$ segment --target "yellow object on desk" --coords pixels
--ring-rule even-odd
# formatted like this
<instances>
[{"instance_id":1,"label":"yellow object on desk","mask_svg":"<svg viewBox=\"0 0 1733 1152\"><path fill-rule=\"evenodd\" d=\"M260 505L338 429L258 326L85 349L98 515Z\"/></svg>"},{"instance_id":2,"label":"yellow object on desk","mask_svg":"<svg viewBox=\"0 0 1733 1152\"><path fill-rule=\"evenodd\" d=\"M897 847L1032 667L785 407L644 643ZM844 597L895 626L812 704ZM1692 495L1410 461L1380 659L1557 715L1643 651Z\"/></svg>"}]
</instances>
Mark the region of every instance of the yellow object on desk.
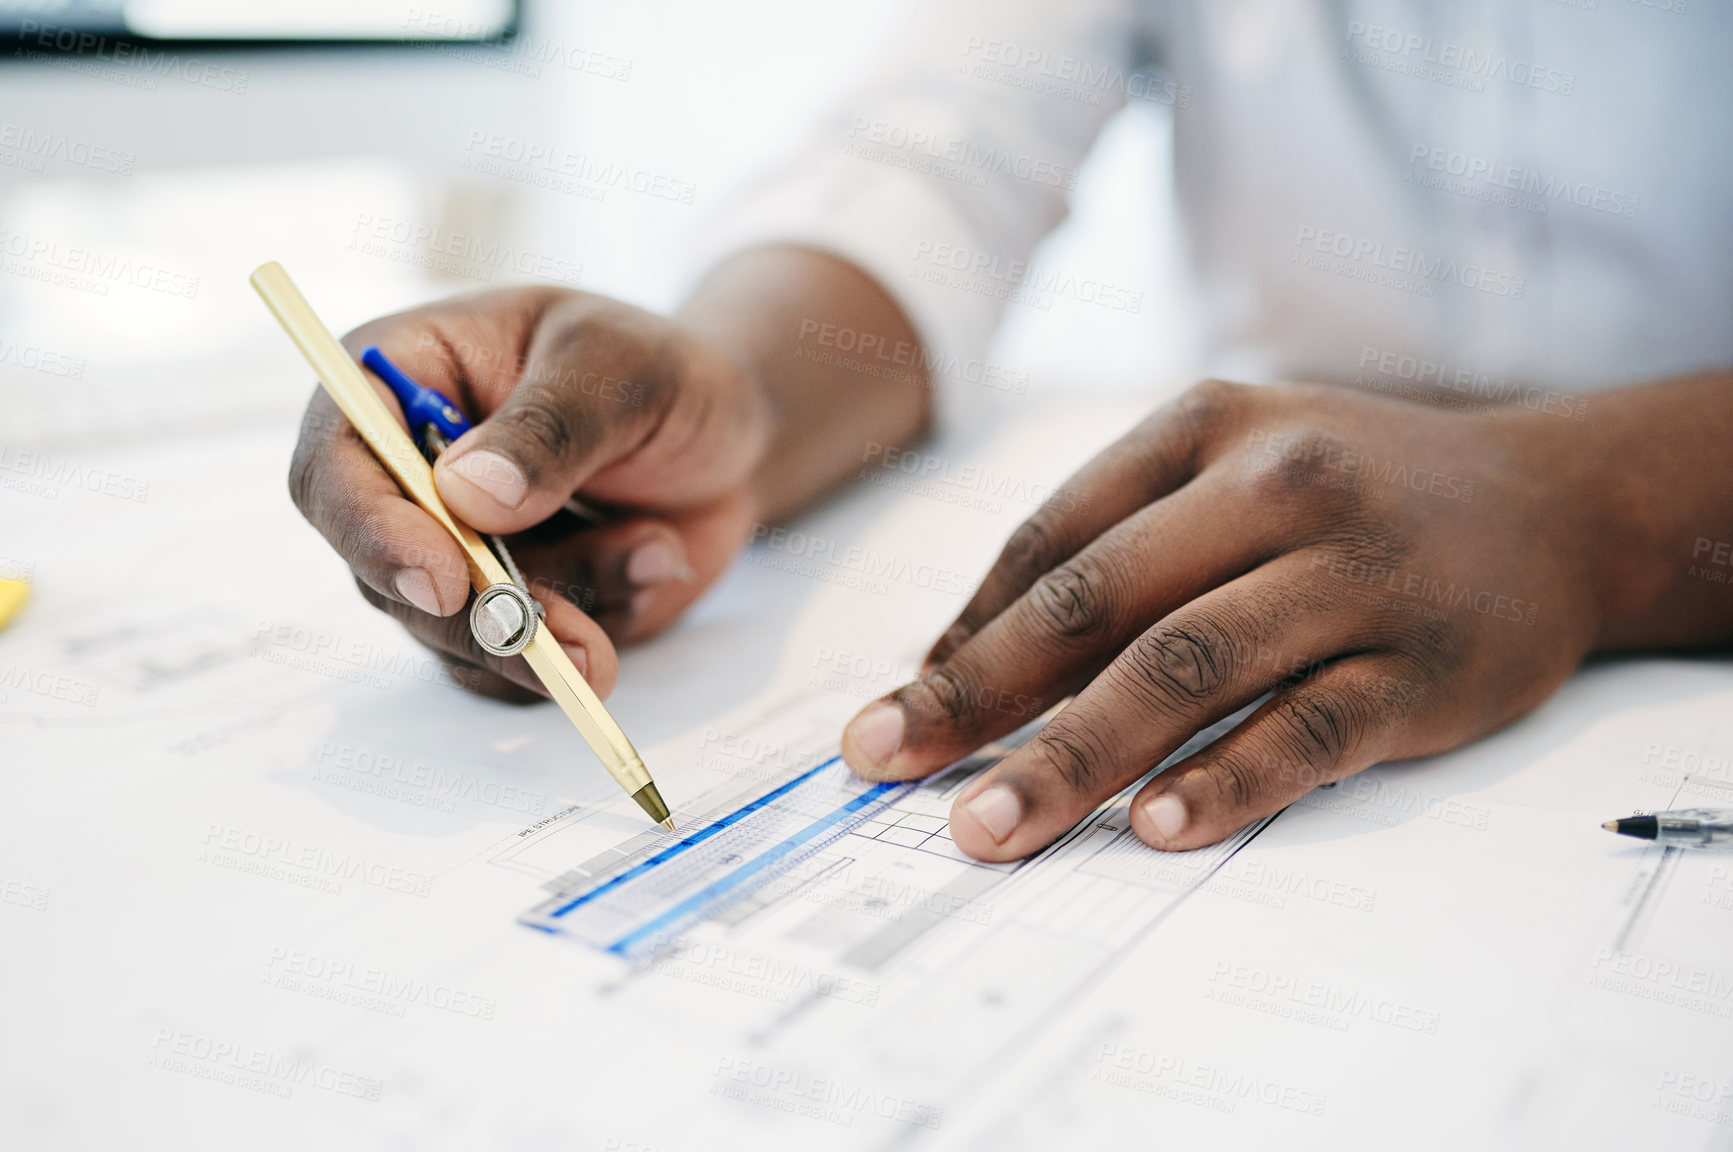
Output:
<instances>
[{"instance_id":1,"label":"yellow object on desk","mask_svg":"<svg viewBox=\"0 0 1733 1152\"><path fill-rule=\"evenodd\" d=\"M431 467L351 356L322 323L281 266L270 261L253 272L251 282L357 432L396 479L406 494L446 529L466 554L473 587L478 594L500 589L509 593L515 587L510 573L474 530L457 520L444 506L436 490ZM605 768L651 818L670 830L674 828L668 809L641 757L546 627L532 612L525 623L533 630L521 653L554 699L590 745Z\"/></svg>"},{"instance_id":2,"label":"yellow object on desk","mask_svg":"<svg viewBox=\"0 0 1733 1152\"><path fill-rule=\"evenodd\" d=\"M4 629L19 613L29 598L31 585L25 580L0 580L0 629Z\"/></svg>"}]
</instances>

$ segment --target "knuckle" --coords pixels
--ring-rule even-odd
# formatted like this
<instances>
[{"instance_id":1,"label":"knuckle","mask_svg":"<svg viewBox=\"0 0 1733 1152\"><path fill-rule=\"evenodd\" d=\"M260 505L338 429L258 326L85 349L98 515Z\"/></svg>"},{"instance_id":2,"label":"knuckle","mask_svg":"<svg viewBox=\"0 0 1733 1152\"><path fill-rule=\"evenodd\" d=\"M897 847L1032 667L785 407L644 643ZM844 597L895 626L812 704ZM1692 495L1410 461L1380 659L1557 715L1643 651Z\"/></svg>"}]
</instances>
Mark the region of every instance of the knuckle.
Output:
<instances>
[{"instance_id":1,"label":"knuckle","mask_svg":"<svg viewBox=\"0 0 1733 1152\"><path fill-rule=\"evenodd\" d=\"M928 660L936 664L942 663L950 658L974 633L976 626L971 616L966 612L964 616L950 626L929 653Z\"/></svg>"},{"instance_id":2,"label":"knuckle","mask_svg":"<svg viewBox=\"0 0 1733 1152\"><path fill-rule=\"evenodd\" d=\"M322 463L332 439L332 425L330 417L320 402L320 396L316 394L303 414L296 445L292 454L287 478L289 494L295 506L307 519L312 520L318 505L318 494Z\"/></svg>"},{"instance_id":3,"label":"knuckle","mask_svg":"<svg viewBox=\"0 0 1733 1152\"><path fill-rule=\"evenodd\" d=\"M555 394L543 389L534 390L497 414L491 423L510 437L518 447L529 451L519 453L519 462L530 467L561 457L574 447L574 436L564 408Z\"/></svg>"},{"instance_id":4,"label":"knuckle","mask_svg":"<svg viewBox=\"0 0 1733 1152\"><path fill-rule=\"evenodd\" d=\"M1143 419L1132 432L1120 442L1128 454L1126 459L1137 467L1149 496L1166 495L1175 485L1175 477L1193 474L1214 454L1214 445L1223 442L1224 434L1237 422L1255 390L1244 385L1208 378L1196 384Z\"/></svg>"},{"instance_id":5,"label":"knuckle","mask_svg":"<svg viewBox=\"0 0 1733 1152\"><path fill-rule=\"evenodd\" d=\"M923 713L947 726L959 725L972 713L976 694L971 685L954 668L942 666L928 673L917 681L911 693Z\"/></svg>"},{"instance_id":6,"label":"knuckle","mask_svg":"<svg viewBox=\"0 0 1733 1152\"><path fill-rule=\"evenodd\" d=\"M1274 713L1283 744L1293 753L1300 764L1321 767L1335 763L1348 751L1360 719L1349 698L1338 692L1314 690L1294 690Z\"/></svg>"},{"instance_id":7,"label":"knuckle","mask_svg":"<svg viewBox=\"0 0 1733 1152\"><path fill-rule=\"evenodd\" d=\"M336 552L354 568L371 570L374 565L385 562L386 541L376 520L368 515L355 498L345 495L327 511L329 522L325 528L326 534Z\"/></svg>"},{"instance_id":8,"label":"knuckle","mask_svg":"<svg viewBox=\"0 0 1733 1152\"><path fill-rule=\"evenodd\" d=\"M1030 590L1031 603L1046 627L1061 637L1072 638L1094 635L1106 627L1112 617L1110 583L1106 573L1098 562L1080 555L1040 577Z\"/></svg>"},{"instance_id":9,"label":"knuckle","mask_svg":"<svg viewBox=\"0 0 1733 1152\"><path fill-rule=\"evenodd\" d=\"M1402 531L1364 511L1350 511L1332 517L1332 523L1324 529L1307 566L1304 584L1326 604L1348 599L1373 609L1396 640L1409 633L1423 617L1401 610L1413 600L1402 591L1410 575L1403 566L1416 546ZM1448 642L1447 630L1417 629L1423 635Z\"/></svg>"},{"instance_id":10,"label":"knuckle","mask_svg":"<svg viewBox=\"0 0 1733 1152\"><path fill-rule=\"evenodd\" d=\"M1248 386L1214 378L1201 381L1189 388L1175 401L1172 411L1173 417L1190 433L1191 442L1200 443L1212 439L1225 427L1237 419L1252 391Z\"/></svg>"},{"instance_id":11,"label":"knuckle","mask_svg":"<svg viewBox=\"0 0 1733 1152\"><path fill-rule=\"evenodd\" d=\"M1224 415L1239 403L1247 390L1247 386L1216 378L1206 378L1191 386L1181 397L1181 404L1192 416L1204 418Z\"/></svg>"},{"instance_id":12,"label":"knuckle","mask_svg":"<svg viewBox=\"0 0 1733 1152\"><path fill-rule=\"evenodd\" d=\"M1264 791L1260 769L1237 754L1228 754L1211 764L1208 770L1208 777L1223 802L1232 810L1243 810L1253 807Z\"/></svg>"},{"instance_id":13,"label":"knuckle","mask_svg":"<svg viewBox=\"0 0 1733 1152\"><path fill-rule=\"evenodd\" d=\"M303 441L296 449L291 459L287 480L289 494L293 504L305 518L311 520L314 507L314 494L317 472L314 461L314 454Z\"/></svg>"},{"instance_id":14,"label":"knuckle","mask_svg":"<svg viewBox=\"0 0 1733 1152\"><path fill-rule=\"evenodd\" d=\"M1049 516L1039 510L1015 529L1002 549L999 566L1008 568L1016 572L1036 572L1048 570L1056 560L1058 550Z\"/></svg>"},{"instance_id":15,"label":"knuckle","mask_svg":"<svg viewBox=\"0 0 1733 1152\"><path fill-rule=\"evenodd\" d=\"M1400 722L1416 715L1430 696L1435 677L1425 672L1410 672L1406 667L1381 674L1371 681L1369 689L1379 713L1389 720Z\"/></svg>"},{"instance_id":16,"label":"knuckle","mask_svg":"<svg viewBox=\"0 0 1733 1152\"><path fill-rule=\"evenodd\" d=\"M1210 700L1226 686L1230 678L1234 649L1233 639L1225 630L1205 620L1195 619L1151 629L1138 638L1120 675L1129 677L1130 685L1156 705L1194 707Z\"/></svg>"},{"instance_id":17,"label":"knuckle","mask_svg":"<svg viewBox=\"0 0 1733 1152\"><path fill-rule=\"evenodd\" d=\"M1364 517L1353 517L1342 520L1335 532L1336 549L1346 560L1379 570L1393 569L1414 553L1414 543L1389 523Z\"/></svg>"},{"instance_id":18,"label":"knuckle","mask_svg":"<svg viewBox=\"0 0 1733 1152\"><path fill-rule=\"evenodd\" d=\"M606 360L617 366L624 366L625 361L638 359L642 355L646 342L640 314L629 306L601 298L589 297L566 315L550 334L551 344L569 359Z\"/></svg>"},{"instance_id":19,"label":"knuckle","mask_svg":"<svg viewBox=\"0 0 1733 1152\"><path fill-rule=\"evenodd\" d=\"M1105 772L1106 758L1098 743L1082 731L1055 723L1044 728L1037 739L1041 756L1068 789L1080 793L1092 793Z\"/></svg>"},{"instance_id":20,"label":"knuckle","mask_svg":"<svg viewBox=\"0 0 1733 1152\"><path fill-rule=\"evenodd\" d=\"M1408 655L1411 661L1430 673L1442 674L1460 666L1471 648L1471 640L1447 614L1423 615L1416 613L1403 613L1389 623L1388 630L1390 646Z\"/></svg>"},{"instance_id":21,"label":"knuckle","mask_svg":"<svg viewBox=\"0 0 1733 1152\"><path fill-rule=\"evenodd\" d=\"M1352 448L1339 435L1317 428L1303 428L1296 431L1271 433L1254 452L1249 466L1248 482L1254 495L1267 498L1280 498L1303 492L1351 492L1351 486L1343 482L1351 479L1350 473L1344 470L1346 462L1356 458Z\"/></svg>"},{"instance_id":22,"label":"knuckle","mask_svg":"<svg viewBox=\"0 0 1733 1152\"><path fill-rule=\"evenodd\" d=\"M675 345L671 328L661 318L628 305L593 297L586 299L549 330L545 354L549 362L573 366L626 379L652 381L666 375L683 358ZM569 372L564 375L575 378L582 372Z\"/></svg>"}]
</instances>

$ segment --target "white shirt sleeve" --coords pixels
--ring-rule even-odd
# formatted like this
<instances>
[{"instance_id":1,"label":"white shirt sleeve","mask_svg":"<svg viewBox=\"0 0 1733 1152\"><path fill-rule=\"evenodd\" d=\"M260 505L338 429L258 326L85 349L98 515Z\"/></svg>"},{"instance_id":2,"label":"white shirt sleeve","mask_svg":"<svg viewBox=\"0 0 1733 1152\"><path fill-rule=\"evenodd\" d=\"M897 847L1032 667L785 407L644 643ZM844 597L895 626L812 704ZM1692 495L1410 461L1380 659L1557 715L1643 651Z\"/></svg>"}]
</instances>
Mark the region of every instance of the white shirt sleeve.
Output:
<instances>
[{"instance_id":1,"label":"white shirt sleeve","mask_svg":"<svg viewBox=\"0 0 1733 1152\"><path fill-rule=\"evenodd\" d=\"M1128 90L1150 82L1132 73L1137 56L1135 17L1130 0L966 0L916 5L889 41L889 53L877 72L835 106L787 160L722 214L702 245L706 263L743 248L774 243L800 244L839 254L872 275L901 307L921 339L941 424L965 414L979 386L986 347L1033 249L1064 217L1078 166ZM831 353L850 355L848 334L830 334Z\"/></svg>"}]
</instances>

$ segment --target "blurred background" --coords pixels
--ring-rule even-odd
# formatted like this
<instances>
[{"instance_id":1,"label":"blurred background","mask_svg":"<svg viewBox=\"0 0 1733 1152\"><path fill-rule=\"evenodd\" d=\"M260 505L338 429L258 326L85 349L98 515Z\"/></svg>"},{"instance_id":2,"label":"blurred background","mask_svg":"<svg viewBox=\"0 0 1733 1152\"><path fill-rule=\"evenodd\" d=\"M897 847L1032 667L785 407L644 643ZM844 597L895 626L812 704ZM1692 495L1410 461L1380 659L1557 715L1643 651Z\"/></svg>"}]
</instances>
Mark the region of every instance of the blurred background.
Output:
<instances>
[{"instance_id":1,"label":"blurred background","mask_svg":"<svg viewBox=\"0 0 1733 1152\"><path fill-rule=\"evenodd\" d=\"M334 330L441 295L533 279L574 285L665 310L703 270L694 254L707 226L848 87L895 33L902 5L876 0L636 0L429 0L419 5L361 0L235 5L206 0L35 2L0 4L0 206L0 436L13 447L84 448L296 419L313 383L245 282L264 259L283 260ZM993 356L1040 390L1057 384L1137 388L1194 374L1192 327L1169 200L1170 130L1165 107L1142 101L1116 118L1079 178L1072 217L1042 254L1146 294L1135 319L1061 298L1049 312L1015 308ZM550 177L547 155L573 176Z\"/></svg>"}]
</instances>

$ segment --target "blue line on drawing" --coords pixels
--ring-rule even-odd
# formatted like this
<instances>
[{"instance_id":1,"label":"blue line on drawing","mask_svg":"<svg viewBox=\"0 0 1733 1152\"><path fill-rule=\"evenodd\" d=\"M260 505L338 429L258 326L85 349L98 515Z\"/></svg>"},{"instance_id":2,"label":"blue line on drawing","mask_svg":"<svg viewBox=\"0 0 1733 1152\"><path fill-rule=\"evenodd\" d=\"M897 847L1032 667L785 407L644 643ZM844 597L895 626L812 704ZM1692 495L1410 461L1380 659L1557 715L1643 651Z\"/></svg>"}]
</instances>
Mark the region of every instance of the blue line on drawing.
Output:
<instances>
[{"instance_id":1,"label":"blue line on drawing","mask_svg":"<svg viewBox=\"0 0 1733 1152\"><path fill-rule=\"evenodd\" d=\"M834 756L821 764L685 838L593 889L573 899L551 913L549 917L558 918L613 889L657 867L676 856L718 834L733 824L774 802L817 774L839 762L841 756Z\"/></svg>"},{"instance_id":2,"label":"blue line on drawing","mask_svg":"<svg viewBox=\"0 0 1733 1152\"><path fill-rule=\"evenodd\" d=\"M821 818L668 910L658 917L627 934L608 947L608 951L623 955L637 942L700 909L789 853L797 847L839 824L849 816L894 790L908 790L913 786L907 782L887 782L876 785L833 812ZM803 776L784 788L807 778Z\"/></svg>"}]
</instances>

